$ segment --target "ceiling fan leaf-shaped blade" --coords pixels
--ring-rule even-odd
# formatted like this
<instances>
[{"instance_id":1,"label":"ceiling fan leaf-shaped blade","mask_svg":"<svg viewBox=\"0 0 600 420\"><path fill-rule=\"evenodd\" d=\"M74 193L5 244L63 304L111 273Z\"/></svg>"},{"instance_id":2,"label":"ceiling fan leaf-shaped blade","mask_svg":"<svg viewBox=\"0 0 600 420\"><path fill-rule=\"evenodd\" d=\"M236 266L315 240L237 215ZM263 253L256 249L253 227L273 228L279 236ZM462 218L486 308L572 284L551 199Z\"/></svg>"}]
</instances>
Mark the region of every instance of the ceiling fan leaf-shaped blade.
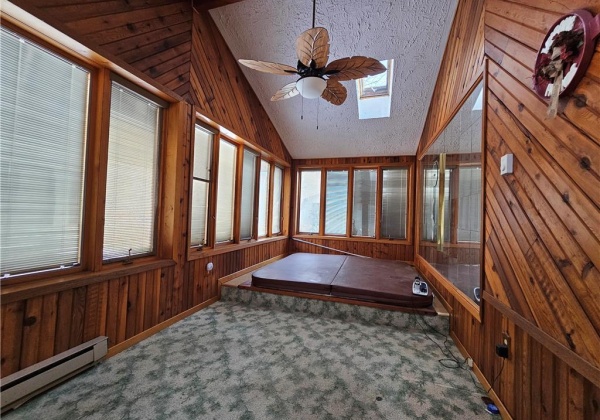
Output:
<instances>
[{"instance_id":1,"label":"ceiling fan leaf-shaped blade","mask_svg":"<svg viewBox=\"0 0 600 420\"><path fill-rule=\"evenodd\" d=\"M340 105L346 101L347 95L347 90L339 81L335 80L328 80L326 87L321 96L321 97L334 105Z\"/></svg>"},{"instance_id":2,"label":"ceiling fan leaf-shaped blade","mask_svg":"<svg viewBox=\"0 0 600 420\"><path fill-rule=\"evenodd\" d=\"M242 59L238 59L239 63L245 66L255 70L267 73L281 75L293 75L297 74L297 70L293 67L288 65L276 63L262 61Z\"/></svg>"},{"instance_id":3,"label":"ceiling fan leaf-shaped blade","mask_svg":"<svg viewBox=\"0 0 600 420\"><path fill-rule=\"evenodd\" d=\"M325 74L330 79L343 81L359 79L368 76L372 76L386 72L386 67L377 60L373 58L362 56L355 56L353 57L348 57L332 61L325 69Z\"/></svg>"},{"instance_id":4,"label":"ceiling fan leaf-shaped blade","mask_svg":"<svg viewBox=\"0 0 600 420\"><path fill-rule=\"evenodd\" d=\"M309 68L311 61L314 61L315 68L320 68L325 67L329 58L329 36L327 30L321 27L315 27L304 32L296 39L296 50L299 61Z\"/></svg>"},{"instance_id":5,"label":"ceiling fan leaf-shaped blade","mask_svg":"<svg viewBox=\"0 0 600 420\"><path fill-rule=\"evenodd\" d=\"M277 101L290 98L295 96L299 94L299 92L296 87L296 82L293 82L286 85L276 92L271 99L271 101Z\"/></svg>"}]
</instances>

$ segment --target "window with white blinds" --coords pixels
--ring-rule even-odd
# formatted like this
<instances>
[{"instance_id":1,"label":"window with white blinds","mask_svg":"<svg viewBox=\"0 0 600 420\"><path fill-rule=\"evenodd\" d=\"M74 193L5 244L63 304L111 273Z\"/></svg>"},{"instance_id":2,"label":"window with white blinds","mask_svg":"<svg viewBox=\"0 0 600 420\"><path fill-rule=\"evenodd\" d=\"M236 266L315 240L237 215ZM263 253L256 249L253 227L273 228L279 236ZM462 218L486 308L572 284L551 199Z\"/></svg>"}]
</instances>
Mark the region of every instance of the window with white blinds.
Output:
<instances>
[{"instance_id":1,"label":"window with white blinds","mask_svg":"<svg viewBox=\"0 0 600 420\"><path fill-rule=\"evenodd\" d=\"M321 170L305 170L300 172L300 195L299 218L299 232L304 233L318 233L320 224L320 201L321 179Z\"/></svg>"},{"instance_id":2,"label":"window with white blinds","mask_svg":"<svg viewBox=\"0 0 600 420\"><path fill-rule=\"evenodd\" d=\"M202 128L197 123L195 127L192 192L191 229L190 236L191 246L201 246L207 244L207 223L209 200L209 189L211 177L212 149L214 134Z\"/></svg>"},{"instance_id":3,"label":"window with white blinds","mask_svg":"<svg viewBox=\"0 0 600 420\"><path fill-rule=\"evenodd\" d=\"M220 140L217 192L216 232L216 242L227 242L233 240L233 224L235 193L236 163L237 147L233 144L224 140Z\"/></svg>"},{"instance_id":4,"label":"window with white blinds","mask_svg":"<svg viewBox=\"0 0 600 420\"><path fill-rule=\"evenodd\" d=\"M256 171L258 159L258 155L248 150L244 150L244 155L242 169L242 182L241 203L240 208L241 212L240 219L240 239L245 240L252 238L252 234L254 210L254 201L256 178Z\"/></svg>"},{"instance_id":5,"label":"window with white blinds","mask_svg":"<svg viewBox=\"0 0 600 420\"><path fill-rule=\"evenodd\" d=\"M407 195L407 188L408 170L400 168L389 169L382 169L382 204L381 227L381 237L392 239L406 239L406 234Z\"/></svg>"},{"instance_id":6,"label":"window with white blinds","mask_svg":"<svg viewBox=\"0 0 600 420\"><path fill-rule=\"evenodd\" d=\"M325 199L325 235L346 235L348 199L348 170L331 170L327 172Z\"/></svg>"},{"instance_id":7,"label":"window with white blinds","mask_svg":"<svg viewBox=\"0 0 600 420\"><path fill-rule=\"evenodd\" d=\"M424 169L423 174L424 178L422 220L422 240L427 241L437 241L437 233L439 205L439 188L438 169ZM444 205L444 241L450 241L450 184L451 170L446 168L445 172Z\"/></svg>"},{"instance_id":8,"label":"window with white blinds","mask_svg":"<svg viewBox=\"0 0 600 420\"><path fill-rule=\"evenodd\" d=\"M111 103L108 156L103 255L104 260L111 260L125 257L149 254L154 251L158 185L161 106L120 84L113 81L111 92Z\"/></svg>"},{"instance_id":9,"label":"window with white blinds","mask_svg":"<svg viewBox=\"0 0 600 420\"><path fill-rule=\"evenodd\" d=\"M459 182L458 183L458 190L455 194L458 198L458 216L457 241L462 242L480 242L481 210L481 190L482 186L481 173L481 167L460 167L458 171Z\"/></svg>"},{"instance_id":10,"label":"window with white blinds","mask_svg":"<svg viewBox=\"0 0 600 420\"><path fill-rule=\"evenodd\" d=\"M0 60L2 67L0 74L0 250L1 258L0 269L3 276L71 266L80 263L85 161L85 147L87 135L90 75L88 71L2 27L0 35Z\"/></svg>"},{"instance_id":11,"label":"window with white blinds","mask_svg":"<svg viewBox=\"0 0 600 420\"><path fill-rule=\"evenodd\" d=\"M375 232L376 193L377 191L377 170L373 169L354 170L353 206L352 209L352 236L375 237Z\"/></svg>"},{"instance_id":12,"label":"window with white blinds","mask_svg":"<svg viewBox=\"0 0 600 420\"><path fill-rule=\"evenodd\" d=\"M272 234L275 235L281 233L281 205L282 191L283 173L283 169L279 167L275 166L273 174L273 198L272 221Z\"/></svg>"},{"instance_id":13,"label":"window with white blinds","mask_svg":"<svg viewBox=\"0 0 600 420\"><path fill-rule=\"evenodd\" d=\"M258 236L262 237L267 235L267 229L269 193L270 164L263 160L261 160L260 175L259 193L258 228Z\"/></svg>"}]
</instances>

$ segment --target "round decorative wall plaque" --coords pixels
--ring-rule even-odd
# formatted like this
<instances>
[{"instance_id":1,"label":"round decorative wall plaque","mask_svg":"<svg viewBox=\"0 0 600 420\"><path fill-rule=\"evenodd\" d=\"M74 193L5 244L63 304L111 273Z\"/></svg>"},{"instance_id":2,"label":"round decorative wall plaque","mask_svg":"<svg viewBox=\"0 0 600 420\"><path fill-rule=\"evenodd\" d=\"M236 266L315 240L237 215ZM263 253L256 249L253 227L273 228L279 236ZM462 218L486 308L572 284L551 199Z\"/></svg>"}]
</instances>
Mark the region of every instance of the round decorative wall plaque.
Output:
<instances>
[{"instance_id":1,"label":"round decorative wall plaque","mask_svg":"<svg viewBox=\"0 0 600 420\"><path fill-rule=\"evenodd\" d=\"M580 9L563 16L554 23L545 37L538 52L535 64L533 77L534 89L539 96L546 100L550 100L549 114L555 115L559 96L566 95L572 92L584 76L595 50L595 41L600 33L600 14L594 17L589 11Z\"/></svg>"}]
</instances>

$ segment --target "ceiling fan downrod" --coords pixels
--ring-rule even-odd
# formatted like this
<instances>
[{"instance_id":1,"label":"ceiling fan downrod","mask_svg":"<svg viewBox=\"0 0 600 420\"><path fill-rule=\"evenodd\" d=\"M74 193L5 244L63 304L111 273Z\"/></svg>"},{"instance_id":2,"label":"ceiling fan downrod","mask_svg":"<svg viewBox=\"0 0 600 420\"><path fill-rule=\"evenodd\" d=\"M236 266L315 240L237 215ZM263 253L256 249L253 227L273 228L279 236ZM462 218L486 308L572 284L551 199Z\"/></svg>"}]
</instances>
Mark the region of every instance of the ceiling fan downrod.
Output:
<instances>
[{"instance_id":1,"label":"ceiling fan downrod","mask_svg":"<svg viewBox=\"0 0 600 420\"><path fill-rule=\"evenodd\" d=\"M315 28L315 24L316 8L316 0L313 0L313 7L312 24L312 28Z\"/></svg>"}]
</instances>

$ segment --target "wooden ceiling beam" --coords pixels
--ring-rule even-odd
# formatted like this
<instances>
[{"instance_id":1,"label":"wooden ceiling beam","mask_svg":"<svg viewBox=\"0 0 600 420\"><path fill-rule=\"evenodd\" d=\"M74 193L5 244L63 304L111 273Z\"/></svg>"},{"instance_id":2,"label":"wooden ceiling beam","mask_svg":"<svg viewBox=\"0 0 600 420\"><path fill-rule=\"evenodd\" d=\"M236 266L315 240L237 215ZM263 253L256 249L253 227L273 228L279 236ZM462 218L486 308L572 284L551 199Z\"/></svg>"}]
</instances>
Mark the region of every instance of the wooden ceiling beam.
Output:
<instances>
[{"instance_id":1,"label":"wooden ceiling beam","mask_svg":"<svg viewBox=\"0 0 600 420\"><path fill-rule=\"evenodd\" d=\"M204 10L208 10L212 9L231 4L238 3L244 0L193 0L193 7L199 11Z\"/></svg>"}]
</instances>

